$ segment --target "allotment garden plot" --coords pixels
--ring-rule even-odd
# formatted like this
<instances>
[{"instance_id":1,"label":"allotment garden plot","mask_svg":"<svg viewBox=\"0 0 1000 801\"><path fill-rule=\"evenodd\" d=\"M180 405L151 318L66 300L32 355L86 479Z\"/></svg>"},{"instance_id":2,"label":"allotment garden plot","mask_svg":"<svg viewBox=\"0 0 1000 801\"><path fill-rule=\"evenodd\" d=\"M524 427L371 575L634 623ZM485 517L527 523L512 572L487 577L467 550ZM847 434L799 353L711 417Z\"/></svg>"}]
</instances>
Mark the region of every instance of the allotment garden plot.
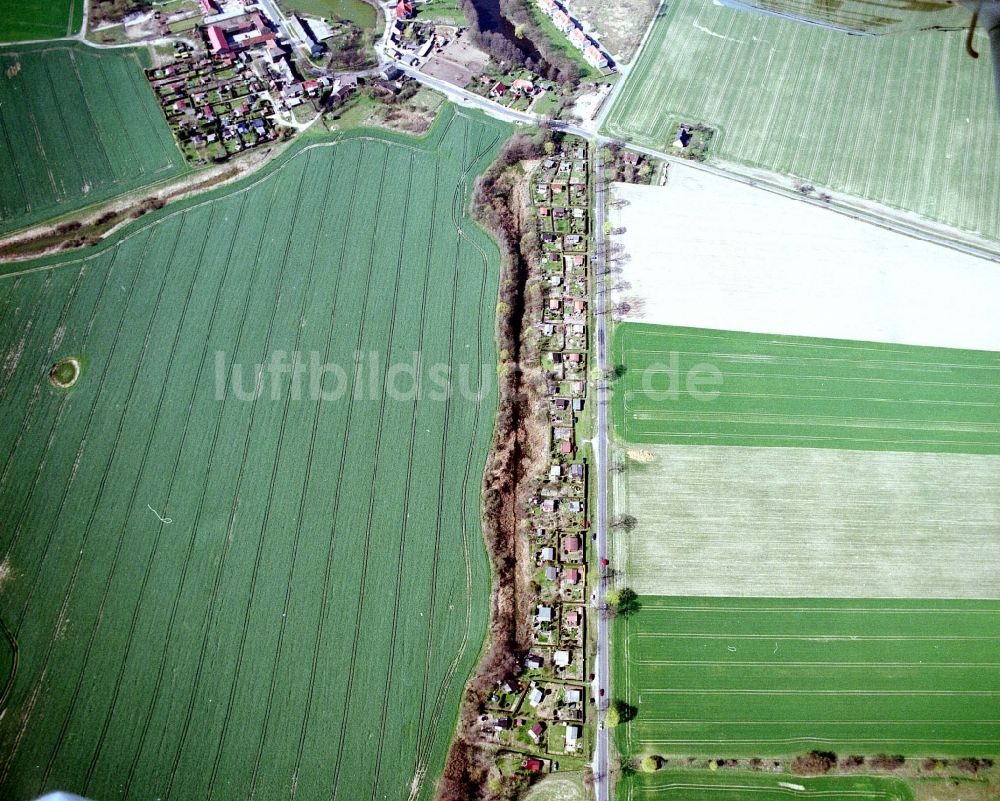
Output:
<instances>
[{"instance_id":1,"label":"allotment garden plot","mask_svg":"<svg viewBox=\"0 0 1000 801\"><path fill-rule=\"evenodd\" d=\"M868 600L864 601L685 598L643 595L641 611L623 625L616 626L617 674L627 696L638 702L639 716L623 729L629 752L756 756L784 755L819 748L844 753L960 756L996 754L1000 723L993 711L1000 696L1000 605L996 602Z\"/></svg>"},{"instance_id":2,"label":"allotment garden plot","mask_svg":"<svg viewBox=\"0 0 1000 801\"><path fill-rule=\"evenodd\" d=\"M605 134L665 151L674 140L679 122L704 122L715 129L711 156L773 171L907 211L996 240L1000 238L1000 137L996 137L996 99L989 67L965 54L960 32L861 37L753 13L736 11L702 0L680 0L666 4L605 122ZM985 32L981 31L973 44L982 51L989 50Z\"/></svg>"},{"instance_id":3,"label":"allotment garden plot","mask_svg":"<svg viewBox=\"0 0 1000 801\"><path fill-rule=\"evenodd\" d=\"M495 376L493 329L499 256L494 244L465 216L471 184L496 153L508 129L493 121L446 109L427 140L368 133L297 148L259 177L133 227L112 244L80 257L41 263L0 279L1 410L4 462L0 472L1 561L7 574L0 591L0 614L20 645L17 674L0 723L0 797L29 799L56 787L96 799L430 799L455 722L459 697L485 634L489 580L479 524L479 485L497 403L491 383L478 396L480 369ZM75 388L61 391L47 383L50 365L64 355L78 355L83 372ZM287 367L297 352L308 369L296 383ZM447 367L455 372L454 393L440 392ZM407 365L426 381L418 394L406 372Z\"/></svg>"},{"instance_id":4,"label":"allotment garden plot","mask_svg":"<svg viewBox=\"0 0 1000 801\"><path fill-rule=\"evenodd\" d=\"M97 50L75 43L0 47L0 175L0 233L17 229L176 175L187 168L142 72L144 51L124 49Z\"/></svg>"}]
</instances>

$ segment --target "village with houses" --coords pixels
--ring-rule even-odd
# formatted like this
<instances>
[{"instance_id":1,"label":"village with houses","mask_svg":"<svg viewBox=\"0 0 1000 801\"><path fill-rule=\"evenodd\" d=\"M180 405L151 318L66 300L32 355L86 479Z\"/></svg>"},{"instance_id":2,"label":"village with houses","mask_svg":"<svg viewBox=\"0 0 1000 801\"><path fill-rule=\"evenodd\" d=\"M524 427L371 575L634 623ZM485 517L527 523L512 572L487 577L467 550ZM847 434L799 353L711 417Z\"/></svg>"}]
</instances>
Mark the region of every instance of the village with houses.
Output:
<instances>
[{"instance_id":1,"label":"village with houses","mask_svg":"<svg viewBox=\"0 0 1000 801\"><path fill-rule=\"evenodd\" d=\"M199 0L204 17L198 29L204 49L196 49L183 42L174 43L175 59L146 71L162 110L186 157L194 162L218 161L291 133L322 109L336 106L356 90L356 80L345 81L321 73L310 60L321 56L327 50L324 41L336 35L335 29L325 20L297 15L282 17L270 3L247 0Z\"/></svg>"},{"instance_id":2,"label":"village with houses","mask_svg":"<svg viewBox=\"0 0 1000 801\"><path fill-rule=\"evenodd\" d=\"M532 573L530 581L532 647L523 660L521 673L499 682L479 723L483 740L498 746L497 768L502 775L547 773L590 755L592 722L591 674L586 612L594 578L604 570L587 550L591 537L588 507L588 463L580 439L589 423L587 416L589 352L588 344L590 244L590 190L587 142L568 135L559 141L551 155L541 160L530 177L532 207L542 251L539 280L543 291L540 317L534 320L545 383L549 456L543 476L530 497L527 523Z\"/></svg>"},{"instance_id":3,"label":"village with houses","mask_svg":"<svg viewBox=\"0 0 1000 801\"><path fill-rule=\"evenodd\" d=\"M539 7L552 21L555 26L575 47L581 51L585 60L594 68L600 70L605 70L612 67L611 60L600 44L592 37L585 33L583 27L579 21L571 15L564 5L560 4L557 0L537 0Z\"/></svg>"},{"instance_id":4,"label":"village with houses","mask_svg":"<svg viewBox=\"0 0 1000 801\"><path fill-rule=\"evenodd\" d=\"M294 135L322 114L332 112L334 120L363 83L369 86L371 96L392 104L412 79L403 70L417 70L508 109L555 118L568 100L558 84L518 65L498 63L474 45L467 28L422 15L422 5L406 0L389 3L382 9L388 18L376 55L363 69L335 70L328 54L340 51L338 45L358 32L349 23L281 10L273 0L191 0L183 12L151 14L160 35L169 36L179 23L185 26L183 37L175 37L171 56L147 70L147 78L187 161L198 164L223 161L261 145ZM604 49L557 0L537 0L538 7L593 68L609 76L615 69Z\"/></svg>"}]
</instances>

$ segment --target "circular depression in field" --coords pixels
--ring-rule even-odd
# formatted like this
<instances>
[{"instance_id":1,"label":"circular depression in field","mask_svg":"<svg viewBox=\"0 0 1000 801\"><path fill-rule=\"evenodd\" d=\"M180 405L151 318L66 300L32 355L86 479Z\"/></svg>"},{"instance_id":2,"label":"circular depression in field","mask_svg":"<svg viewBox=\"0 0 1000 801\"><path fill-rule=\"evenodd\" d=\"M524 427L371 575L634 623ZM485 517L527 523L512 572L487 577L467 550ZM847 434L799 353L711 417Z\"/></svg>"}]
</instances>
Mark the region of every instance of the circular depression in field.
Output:
<instances>
[{"instance_id":1,"label":"circular depression in field","mask_svg":"<svg viewBox=\"0 0 1000 801\"><path fill-rule=\"evenodd\" d=\"M75 385L80 377L81 369L80 361L75 357L66 357L56 362L50 370L48 375L50 383L57 388L67 389Z\"/></svg>"}]
</instances>

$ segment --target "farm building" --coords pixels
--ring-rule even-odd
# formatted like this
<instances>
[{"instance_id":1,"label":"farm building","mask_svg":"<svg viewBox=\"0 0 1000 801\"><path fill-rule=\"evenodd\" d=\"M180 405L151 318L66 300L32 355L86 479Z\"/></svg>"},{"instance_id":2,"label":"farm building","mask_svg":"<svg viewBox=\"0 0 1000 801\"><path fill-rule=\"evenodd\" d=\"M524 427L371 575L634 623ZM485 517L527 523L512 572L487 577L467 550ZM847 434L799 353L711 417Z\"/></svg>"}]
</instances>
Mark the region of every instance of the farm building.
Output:
<instances>
[{"instance_id":1,"label":"farm building","mask_svg":"<svg viewBox=\"0 0 1000 801\"><path fill-rule=\"evenodd\" d=\"M216 25L211 25L206 28L206 33L210 50L213 54L217 54L229 52L230 46L225 33L222 28Z\"/></svg>"}]
</instances>

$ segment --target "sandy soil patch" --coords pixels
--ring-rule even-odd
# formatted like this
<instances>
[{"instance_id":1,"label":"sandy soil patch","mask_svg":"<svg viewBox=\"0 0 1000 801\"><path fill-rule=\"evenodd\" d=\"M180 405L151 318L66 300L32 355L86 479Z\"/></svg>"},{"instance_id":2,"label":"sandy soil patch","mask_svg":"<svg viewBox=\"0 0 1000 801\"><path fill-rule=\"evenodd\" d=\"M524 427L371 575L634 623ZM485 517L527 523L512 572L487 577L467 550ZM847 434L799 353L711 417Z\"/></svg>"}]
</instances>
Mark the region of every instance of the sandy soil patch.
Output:
<instances>
[{"instance_id":1,"label":"sandy soil patch","mask_svg":"<svg viewBox=\"0 0 1000 801\"><path fill-rule=\"evenodd\" d=\"M572 114L583 120L592 120L596 115L608 93L608 89L603 91L583 94L575 101Z\"/></svg>"},{"instance_id":2,"label":"sandy soil patch","mask_svg":"<svg viewBox=\"0 0 1000 801\"><path fill-rule=\"evenodd\" d=\"M524 801L583 801L587 797L579 777L548 776L537 783L524 795Z\"/></svg>"},{"instance_id":3,"label":"sandy soil patch","mask_svg":"<svg viewBox=\"0 0 1000 801\"><path fill-rule=\"evenodd\" d=\"M489 55L475 47L471 42L464 38L452 41L440 52L431 57L421 69L426 75L450 82L464 88L474 77L482 72L489 60Z\"/></svg>"},{"instance_id":4,"label":"sandy soil patch","mask_svg":"<svg viewBox=\"0 0 1000 801\"><path fill-rule=\"evenodd\" d=\"M801 597L1000 598L1000 457L835 450L654 445L655 460L649 464L630 464L615 488L616 511L632 513L639 522L631 532L617 532L626 565L625 581L640 594Z\"/></svg>"},{"instance_id":5,"label":"sandy soil patch","mask_svg":"<svg viewBox=\"0 0 1000 801\"><path fill-rule=\"evenodd\" d=\"M658 0L616 0L612 2L597 0L567 0L566 5L570 12L584 24L587 31L597 38L617 62L627 62L632 58L653 16L658 4Z\"/></svg>"},{"instance_id":6,"label":"sandy soil patch","mask_svg":"<svg viewBox=\"0 0 1000 801\"><path fill-rule=\"evenodd\" d=\"M611 211L612 224L626 231L612 239L621 243L629 257L612 283L626 283L617 298L638 301L629 319L654 323L733 330L1000 351L1000 264L850 219L843 215L697 170L682 164L671 164L666 186L613 185L613 195L626 204Z\"/></svg>"}]
</instances>

